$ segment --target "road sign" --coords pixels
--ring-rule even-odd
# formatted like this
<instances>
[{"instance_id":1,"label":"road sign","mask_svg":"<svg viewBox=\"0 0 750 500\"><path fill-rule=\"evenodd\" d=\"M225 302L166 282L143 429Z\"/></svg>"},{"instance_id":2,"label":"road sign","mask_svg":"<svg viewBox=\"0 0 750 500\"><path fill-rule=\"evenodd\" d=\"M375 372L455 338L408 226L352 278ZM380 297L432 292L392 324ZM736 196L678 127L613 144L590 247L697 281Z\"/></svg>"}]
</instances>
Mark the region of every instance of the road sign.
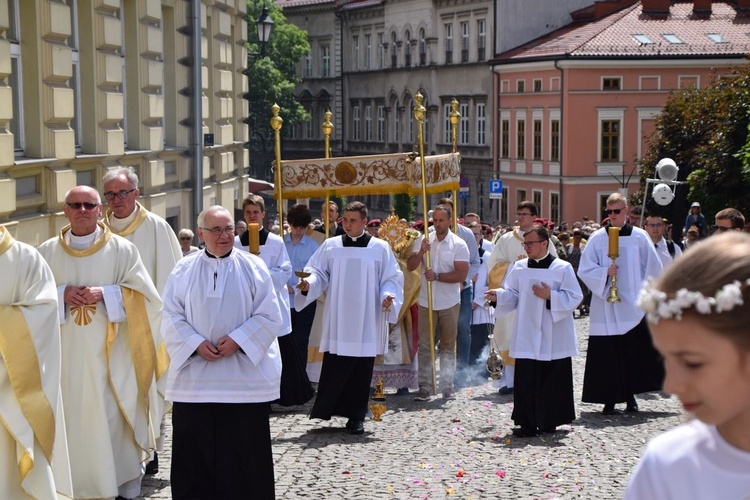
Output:
<instances>
[{"instance_id":1,"label":"road sign","mask_svg":"<svg viewBox=\"0 0 750 500\"><path fill-rule=\"evenodd\" d=\"M469 187L460 187L458 195L459 194L459 199L466 199L470 198L470 191Z\"/></svg>"},{"instance_id":2,"label":"road sign","mask_svg":"<svg viewBox=\"0 0 750 500\"><path fill-rule=\"evenodd\" d=\"M490 180L489 185L489 199L503 199L503 181L499 179L493 179L495 180Z\"/></svg>"}]
</instances>

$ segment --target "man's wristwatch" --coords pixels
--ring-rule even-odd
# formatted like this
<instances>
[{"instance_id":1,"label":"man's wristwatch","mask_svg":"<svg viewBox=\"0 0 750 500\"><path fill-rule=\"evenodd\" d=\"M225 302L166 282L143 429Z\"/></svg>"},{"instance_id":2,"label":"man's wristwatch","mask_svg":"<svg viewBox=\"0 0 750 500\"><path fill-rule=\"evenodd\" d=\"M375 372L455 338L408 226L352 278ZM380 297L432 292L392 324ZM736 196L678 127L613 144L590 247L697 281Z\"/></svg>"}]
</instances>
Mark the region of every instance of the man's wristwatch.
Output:
<instances>
[{"instance_id":1,"label":"man's wristwatch","mask_svg":"<svg viewBox=\"0 0 750 500\"><path fill-rule=\"evenodd\" d=\"M440 274L439 273L435 273L435 281L439 281Z\"/></svg>"}]
</instances>

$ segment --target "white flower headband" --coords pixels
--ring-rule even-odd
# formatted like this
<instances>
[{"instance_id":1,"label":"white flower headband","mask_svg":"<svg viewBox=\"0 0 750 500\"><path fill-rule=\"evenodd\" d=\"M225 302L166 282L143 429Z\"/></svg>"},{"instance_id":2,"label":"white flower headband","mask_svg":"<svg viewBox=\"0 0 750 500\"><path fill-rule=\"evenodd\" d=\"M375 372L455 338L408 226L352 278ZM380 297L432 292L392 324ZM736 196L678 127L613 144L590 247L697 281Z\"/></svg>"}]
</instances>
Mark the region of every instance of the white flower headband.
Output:
<instances>
[{"instance_id":1,"label":"white flower headband","mask_svg":"<svg viewBox=\"0 0 750 500\"><path fill-rule=\"evenodd\" d=\"M670 319L681 320L683 311L693 307L697 313L705 315L730 311L736 306L743 305L742 288L750 285L750 279L741 282L737 280L726 284L712 297L706 297L702 293L681 288L675 293L673 298L669 298L667 294L653 287L653 281L650 279L645 282L637 300L637 306L647 313L648 321L652 323L657 323L662 319Z\"/></svg>"}]
</instances>

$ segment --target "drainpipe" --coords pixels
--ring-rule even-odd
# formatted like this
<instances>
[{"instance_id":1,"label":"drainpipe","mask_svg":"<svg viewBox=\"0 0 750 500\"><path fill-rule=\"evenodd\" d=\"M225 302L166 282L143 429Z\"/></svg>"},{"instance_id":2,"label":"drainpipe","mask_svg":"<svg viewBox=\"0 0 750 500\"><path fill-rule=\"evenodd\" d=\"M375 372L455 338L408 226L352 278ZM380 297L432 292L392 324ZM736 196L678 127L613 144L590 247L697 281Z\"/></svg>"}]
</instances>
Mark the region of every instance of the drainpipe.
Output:
<instances>
[{"instance_id":1,"label":"drainpipe","mask_svg":"<svg viewBox=\"0 0 750 500\"><path fill-rule=\"evenodd\" d=\"M559 59L555 59L554 64L555 68L560 72L560 127L559 131L560 137L559 150L560 160L559 191L559 200L560 206L559 215L560 219L558 223L566 219L563 214L564 201L563 192L563 162L564 154L563 156L564 142L563 138L564 136L564 105L564 70L558 66Z\"/></svg>"},{"instance_id":2,"label":"drainpipe","mask_svg":"<svg viewBox=\"0 0 750 500\"><path fill-rule=\"evenodd\" d=\"M339 75L341 94L340 98L341 108L341 116L336 117L336 121L341 125L337 125L341 139L341 154L346 156L346 143L345 139L346 133L345 119L346 115L346 107L344 69L344 63L343 63L345 51L344 50L344 13L340 11L335 11L334 14L339 19L340 27L340 40Z\"/></svg>"},{"instance_id":3,"label":"drainpipe","mask_svg":"<svg viewBox=\"0 0 750 500\"><path fill-rule=\"evenodd\" d=\"M189 151L193 162L192 182L192 203L191 224L196 224L197 218L203 208L203 149L202 116L202 64L201 43L202 39L201 20L201 0L191 0L191 10L190 14L191 26L191 40L192 56L191 78L192 84L191 101L191 127Z\"/></svg>"}]
</instances>

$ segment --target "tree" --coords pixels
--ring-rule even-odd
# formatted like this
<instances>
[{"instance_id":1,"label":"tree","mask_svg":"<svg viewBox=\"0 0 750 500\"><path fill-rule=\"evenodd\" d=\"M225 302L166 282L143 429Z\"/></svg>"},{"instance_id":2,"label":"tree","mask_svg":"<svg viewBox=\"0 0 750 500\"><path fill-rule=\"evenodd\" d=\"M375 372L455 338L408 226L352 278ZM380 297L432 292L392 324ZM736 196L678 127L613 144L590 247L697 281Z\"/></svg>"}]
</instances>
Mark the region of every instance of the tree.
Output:
<instances>
[{"instance_id":1,"label":"tree","mask_svg":"<svg viewBox=\"0 0 750 500\"><path fill-rule=\"evenodd\" d=\"M401 219L405 219L408 221L412 221L414 216L414 197L407 194L402 193L393 195L393 205L394 213Z\"/></svg>"},{"instance_id":2,"label":"tree","mask_svg":"<svg viewBox=\"0 0 750 500\"><path fill-rule=\"evenodd\" d=\"M310 119L309 114L294 96L294 86L302 80L295 73L295 66L302 57L311 51L306 32L294 25L287 23L281 8L272 3L266 3L260 0L247 0L248 34L248 65L244 73L248 78L249 91L244 96L249 102L249 115L244 121L249 127L249 146L251 150L266 153L273 152L274 134L270 126L271 108L274 103L281 107L280 115L284 121L281 134L288 134L291 126ZM273 30L265 51L264 57L258 57L260 46L255 22L261 14L264 6L268 7L270 16L274 22ZM266 160L267 155L259 155Z\"/></svg>"},{"instance_id":3,"label":"tree","mask_svg":"<svg viewBox=\"0 0 750 500\"><path fill-rule=\"evenodd\" d=\"M649 150L641 161L641 191L636 195L642 199L646 178L655 178L655 166L661 158L668 157L673 159L680 168L678 180L687 181L687 190L684 186L678 187L677 198L670 207L674 224L680 228L688 211L689 202L697 201L701 203L703 212L710 221L715 213L726 207L734 207L746 214L750 214L750 138L748 134L750 123L750 67L742 66L717 76L703 89L690 88L672 93L657 120L655 134L651 137ZM660 211L649 195L647 205L651 210Z\"/></svg>"}]
</instances>

